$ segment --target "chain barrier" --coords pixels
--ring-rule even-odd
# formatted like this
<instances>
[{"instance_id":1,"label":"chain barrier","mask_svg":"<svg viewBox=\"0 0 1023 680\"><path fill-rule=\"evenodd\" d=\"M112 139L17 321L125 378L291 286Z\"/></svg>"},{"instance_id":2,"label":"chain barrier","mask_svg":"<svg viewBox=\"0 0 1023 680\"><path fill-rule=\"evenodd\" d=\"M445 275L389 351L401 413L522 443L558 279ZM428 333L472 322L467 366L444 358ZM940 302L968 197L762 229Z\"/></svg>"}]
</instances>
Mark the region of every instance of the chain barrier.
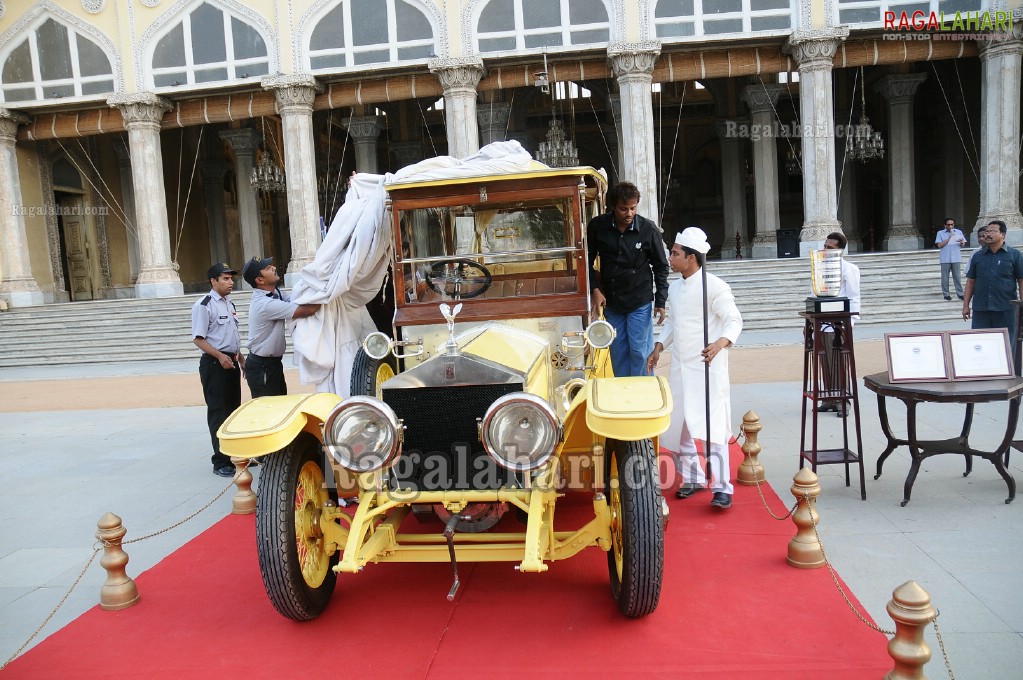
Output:
<instances>
[{"instance_id":1,"label":"chain barrier","mask_svg":"<svg viewBox=\"0 0 1023 680\"><path fill-rule=\"evenodd\" d=\"M103 540L94 544L94 551L85 566L57 604L42 623L14 653L0 665L0 671L20 655L45 627L64 604L72 592L76 588L103 548L108 547L117 543ZM142 541L160 535L180 526L189 521L210 507L225 494L235 483L240 473L236 473L226 487L216 496L202 507L185 518L168 527L134 539L119 542L122 546Z\"/></svg>"},{"instance_id":2,"label":"chain barrier","mask_svg":"<svg viewBox=\"0 0 1023 680\"><path fill-rule=\"evenodd\" d=\"M798 507L798 499L784 516L777 516L770 507L762 490L761 485L763 481L754 478L755 485L761 500L765 508L774 520L783 521L789 519ZM746 432L739 427L739 434L735 439L735 443L741 446L740 442L746 438Z\"/></svg>"},{"instance_id":3,"label":"chain barrier","mask_svg":"<svg viewBox=\"0 0 1023 680\"><path fill-rule=\"evenodd\" d=\"M936 614L932 622L935 632L943 657L947 672L949 676L950 680L955 680L955 676L949 658L943 639L938 622L938 618L940 617L940 610L936 610Z\"/></svg>"}]
</instances>

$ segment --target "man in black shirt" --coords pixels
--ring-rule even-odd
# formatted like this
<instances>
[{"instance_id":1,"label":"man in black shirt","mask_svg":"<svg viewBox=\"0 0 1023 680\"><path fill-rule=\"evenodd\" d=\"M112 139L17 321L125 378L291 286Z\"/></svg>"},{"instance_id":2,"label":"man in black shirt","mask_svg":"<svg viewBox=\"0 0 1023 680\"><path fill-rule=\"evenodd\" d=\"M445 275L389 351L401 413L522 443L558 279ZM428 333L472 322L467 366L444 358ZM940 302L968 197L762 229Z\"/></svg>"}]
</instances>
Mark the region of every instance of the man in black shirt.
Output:
<instances>
[{"instance_id":1,"label":"man in black shirt","mask_svg":"<svg viewBox=\"0 0 1023 680\"><path fill-rule=\"evenodd\" d=\"M592 317L600 316L602 306L604 318L616 328L617 335L610 349L613 370L616 377L647 375L646 360L653 348L653 312L657 313L657 324L664 322L669 267L661 233L653 222L637 214L640 192L633 183L623 182L612 188L608 195L608 204L612 210L591 220L587 227L587 246L590 275ZM599 272L593 266L599 256Z\"/></svg>"}]
</instances>

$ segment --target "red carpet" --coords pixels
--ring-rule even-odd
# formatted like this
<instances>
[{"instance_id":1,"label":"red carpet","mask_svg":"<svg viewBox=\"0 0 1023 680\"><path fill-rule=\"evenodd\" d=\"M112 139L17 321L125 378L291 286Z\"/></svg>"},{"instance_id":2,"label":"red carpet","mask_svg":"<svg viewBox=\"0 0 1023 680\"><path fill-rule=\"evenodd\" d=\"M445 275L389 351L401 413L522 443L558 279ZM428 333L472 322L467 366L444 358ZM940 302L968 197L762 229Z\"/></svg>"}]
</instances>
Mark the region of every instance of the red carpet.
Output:
<instances>
[{"instance_id":1,"label":"red carpet","mask_svg":"<svg viewBox=\"0 0 1023 680\"><path fill-rule=\"evenodd\" d=\"M519 574L508 564L461 564L462 587L454 603L444 599L452 580L449 564L371 565L358 575L341 574L332 602L322 617L304 624L278 616L265 595L255 554L254 516L229 516L136 579L142 598L139 606L112 613L94 608L10 664L0 676L6 678L339 678L354 680L367 676L404 678L511 677L572 678L585 675L706 678L855 679L882 677L892 667L884 636L865 627L847 607L826 569L796 570L785 563L786 547L794 532L793 523L771 520L754 487L736 486L733 509L723 513L711 511L708 492L680 502L670 493L671 520L666 537L665 580L658 609L643 620L622 618L610 598L605 553L592 548L571 559L553 563L546 574ZM787 503L763 487L774 511L780 514ZM732 467L741 462L742 454L733 446ZM589 508L588 499L580 496L575 506Z\"/></svg>"}]
</instances>

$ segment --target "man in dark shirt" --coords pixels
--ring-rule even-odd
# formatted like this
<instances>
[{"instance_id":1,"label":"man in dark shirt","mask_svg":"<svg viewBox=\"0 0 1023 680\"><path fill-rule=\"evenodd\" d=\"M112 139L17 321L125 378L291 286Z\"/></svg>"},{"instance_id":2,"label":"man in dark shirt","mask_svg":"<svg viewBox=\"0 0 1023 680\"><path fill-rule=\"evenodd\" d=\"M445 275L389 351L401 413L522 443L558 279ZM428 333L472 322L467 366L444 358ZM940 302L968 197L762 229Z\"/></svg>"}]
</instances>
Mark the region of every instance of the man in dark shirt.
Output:
<instances>
[{"instance_id":1,"label":"man in dark shirt","mask_svg":"<svg viewBox=\"0 0 1023 680\"><path fill-rule=\"evenodd\" d=\"M600 317L602 306L604 318L615 327L617 335L610 349L613 370L616 377L648 375L646 360L653 348L653 311L658 315L657 324L664 322L669 267L661 233L653 222L637 214L640 192L634 184L622 181L608 193L608 204L612 210L591 220L587 227L587 246L590 275L592 317ZM598 272L594 265L598 257L600 261Z\"/></svg>"},{"instance_id":2,"label":"man in dark shirt","mask_svg":"<svg viewBox=\"0 0 1023 680\"><path fill-rule=\"evenodd\" d=\"M982 246L970 259L966 276L967 280L962 311L964 320L972 318L972 329L1008 328L1011 348L1015 346L1016 328L1016 313L1010 302L1023 297L1023 255L1017 249L1005 245L1006 225L1002 220L994 220L986 226L984 239L980 241Z\"/></svg>"}]
</instances>

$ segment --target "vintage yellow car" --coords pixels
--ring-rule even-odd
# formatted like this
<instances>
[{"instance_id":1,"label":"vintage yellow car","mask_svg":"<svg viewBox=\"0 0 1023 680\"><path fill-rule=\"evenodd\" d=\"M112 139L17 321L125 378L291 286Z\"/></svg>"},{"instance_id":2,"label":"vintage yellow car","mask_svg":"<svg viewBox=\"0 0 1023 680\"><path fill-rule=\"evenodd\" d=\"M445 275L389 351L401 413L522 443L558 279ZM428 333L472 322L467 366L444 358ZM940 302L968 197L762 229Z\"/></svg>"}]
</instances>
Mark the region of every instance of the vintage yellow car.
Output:
<instances>
[{"instance_id":1,"label":"vintage yellow car","mask_svg":"<svg viewBox=\"0 0 1023 680\"><path fill-rule=\"evenodd\" d=\"M667 427L672 401L665 379L658 377L613 378L607 350L615 334L608 322L590 318L589 266L585 246L585 223L603 209L605 178L594 169L537 167L529 172L388 184L386 227L392 231L393 333L374 333L365 339L353 365L351 398L323 393L262 398L245 403L219 431L224 453L261 460L257 510L257 537L260 568L269 598L281 615L301 621L317 617L330 601L338 572L355 573L375 562L450 562L455 577L448 599L456 597L459 562L506 561L522 572L537 573L590 547L607 552L612 597L625 617L641 617L655 610L661 592L665 509L657 467L657 438ZM582 501L584 516L575 526L555 528L555 509L567 493Z\"/></svg>"}]
</instances>

